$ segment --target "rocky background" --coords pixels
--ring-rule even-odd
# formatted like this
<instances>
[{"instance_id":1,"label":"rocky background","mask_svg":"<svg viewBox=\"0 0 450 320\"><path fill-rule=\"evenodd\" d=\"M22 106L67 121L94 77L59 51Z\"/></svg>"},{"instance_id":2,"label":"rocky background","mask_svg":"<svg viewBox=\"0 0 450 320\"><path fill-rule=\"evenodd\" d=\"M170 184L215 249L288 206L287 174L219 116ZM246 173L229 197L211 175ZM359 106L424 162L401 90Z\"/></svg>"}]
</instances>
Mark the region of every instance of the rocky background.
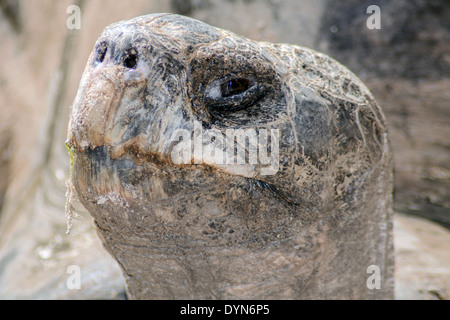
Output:
<instances>
[{"instance_id":1,"label":"rocky background","mask_svg":"<svg viewBox=\"0 0 450 320\"><path fill-rule=\"evenodd\" d=\"M172 12L187 15L257 40L298 44L325 52L349 67L368 85L385 112L390 131L395 161L395 193L396 299L450 299L450 18L450 4L447 0L346 1L316 0L141 0L123 1L101 0L0 0L0 152L0 299L125 299L123 278L117 264L103 249L95 233L90 216L80 207L71 227L70 235L66 235L65 198L65 182L69 174L69 158L64 146L70 106L75 96L85 64L96 39L107 24L140 15L159 12ZM365 12L370 5L377 5L381 10L381 29L370 29L365 25L372 14ZM66 23L73 13L67 9L76 4L81 10L81 29L69 30ZM82 273L80 290L71 282L72 270L70 266L77 266Z\"/></svg>"}]
</instances>

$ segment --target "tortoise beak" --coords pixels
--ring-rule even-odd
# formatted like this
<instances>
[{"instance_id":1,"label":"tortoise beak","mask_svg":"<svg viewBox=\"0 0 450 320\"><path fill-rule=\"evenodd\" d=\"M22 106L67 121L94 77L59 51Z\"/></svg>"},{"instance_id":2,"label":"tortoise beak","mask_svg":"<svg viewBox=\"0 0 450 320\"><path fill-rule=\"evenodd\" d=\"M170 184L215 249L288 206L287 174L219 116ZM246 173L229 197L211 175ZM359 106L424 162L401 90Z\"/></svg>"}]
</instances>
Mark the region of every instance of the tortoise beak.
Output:
<instances>
[{"instance_id":1,"label":"tortoise beak","mask_svg":"<svg viewBox=\"0 0 450 320\"><path fill-rule=\"evenodd\" d=\"M91 68L85 72L81 81L80 88L75 99L72 109L72 116L69 123L67 145L70 147L75 147L77 151L82 152L89 148L93 149L99 146L111 144L115 139L123 134L119 128L114 122L115 115L120 104L123 90L116 90L119 88L125 86L121 76L117 74L121 71L116 68L103 68L99 70Z\"/></svg>"}]
</instances>

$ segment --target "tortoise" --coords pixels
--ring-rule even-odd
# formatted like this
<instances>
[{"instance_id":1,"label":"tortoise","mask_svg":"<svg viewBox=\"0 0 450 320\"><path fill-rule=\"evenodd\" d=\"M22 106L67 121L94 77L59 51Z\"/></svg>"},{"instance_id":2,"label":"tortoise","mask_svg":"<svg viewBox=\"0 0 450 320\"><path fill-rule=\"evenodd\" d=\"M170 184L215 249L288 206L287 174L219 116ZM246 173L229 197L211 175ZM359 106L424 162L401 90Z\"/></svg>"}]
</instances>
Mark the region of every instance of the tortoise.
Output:
<instances>
[{"instance_id":1,"label":"tortoise","mask_svg":"<svg viewBox=\"0 0 450 320\"><path fill-rule=\"evenodd\" d=\"M71 186L80 201L92 216L103 244L120 265L127 282L127 297L133 299L393 299L392 188L392 156L384 116L371 93L359 79L345 67L325 54L297 45L257 42L185 16L163 13L142 16L109 25L97 41L87 63L72 109L66 144L71 151L72 163ZM378 273L370 273L374 265Z\"/></svg>"}]
</instances>

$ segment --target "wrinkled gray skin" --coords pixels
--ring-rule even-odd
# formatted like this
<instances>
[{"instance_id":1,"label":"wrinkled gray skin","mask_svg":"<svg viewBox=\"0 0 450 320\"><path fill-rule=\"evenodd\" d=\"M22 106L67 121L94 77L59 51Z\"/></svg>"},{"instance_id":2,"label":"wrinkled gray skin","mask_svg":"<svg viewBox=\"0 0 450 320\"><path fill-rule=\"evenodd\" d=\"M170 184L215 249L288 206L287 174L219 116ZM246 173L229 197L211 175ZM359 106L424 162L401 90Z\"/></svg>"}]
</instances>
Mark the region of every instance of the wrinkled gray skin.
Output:
<instances>
[{"instance_id":1,"label":"wrinkled gray skin","mask_svg":"<svg viewBox=\"0 0 450 320\"><path fill-rule=\"evenodd\" d=\"M393 298L392 195L392 162L383 114L366 87L347 69L327 56L300 46L256 42L183 16L168 14L155 14L117 23L108 27L98 40L87 64L72 111L68 144L73 150L73 185L79 199L93 216L104 245L121 265L128 284L128 297L140 299L364 299ZM173 138L179 128L194 132L194 121L201 121L204 130L213 129L223 133L229 128L279 129L278 171L273 174L261 174L262 163L241 165L216 165L206 157L200 160L194 156L189 164L177 164L171 153L179 140ZM234 79L248 85L230 93L225 84ZM366 272L370 265L379 266L380 273ZM368 278L370 284L379 284L380 289L368 289Z\"/></svg>"}]
</instances>

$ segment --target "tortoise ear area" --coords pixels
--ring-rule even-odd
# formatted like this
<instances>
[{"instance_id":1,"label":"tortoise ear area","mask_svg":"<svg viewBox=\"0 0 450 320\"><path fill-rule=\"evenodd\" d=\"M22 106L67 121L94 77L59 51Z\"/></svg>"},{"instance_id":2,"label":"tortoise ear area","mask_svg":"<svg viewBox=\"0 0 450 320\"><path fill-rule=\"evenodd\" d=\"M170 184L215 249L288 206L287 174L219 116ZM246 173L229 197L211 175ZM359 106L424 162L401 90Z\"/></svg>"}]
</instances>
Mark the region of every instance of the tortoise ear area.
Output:
<instances>
[{"instance_id":1,"label":"tortoise ear area","mask_svg":"<svg viewBox=\"0 0 450 320\"><path fill-rule=\"evenodd\" d=\"M295 95L295 112L294 116L295 130L298 143L305 156L309 158L315 165L320 167L321 160L327 155L332 146L336 132L331 113L326 103L317 97L315 93L307 88L303 88L300 92Z\"/></svg>"}]
</instances>

